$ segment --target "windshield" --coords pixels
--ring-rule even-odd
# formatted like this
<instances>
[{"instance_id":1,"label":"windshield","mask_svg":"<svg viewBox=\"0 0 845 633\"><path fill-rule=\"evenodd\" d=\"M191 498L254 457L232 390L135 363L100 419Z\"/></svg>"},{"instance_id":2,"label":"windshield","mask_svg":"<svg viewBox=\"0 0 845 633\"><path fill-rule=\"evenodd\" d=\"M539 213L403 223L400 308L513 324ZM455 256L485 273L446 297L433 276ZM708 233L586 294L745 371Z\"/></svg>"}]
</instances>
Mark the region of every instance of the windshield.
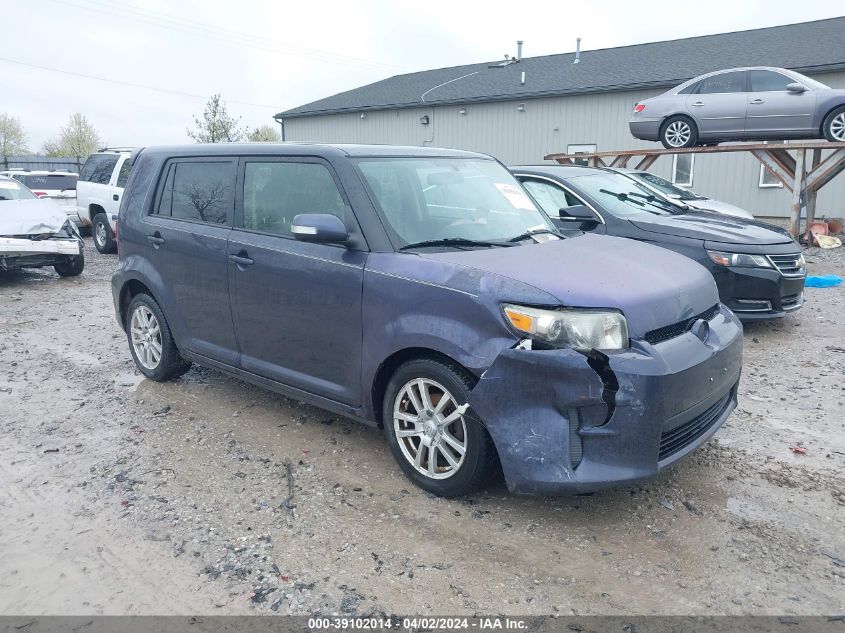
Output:
<instances>
[{"instance_id":1,"label":"windshield","mask_svg":"<svg viewBox=\"0 0 845 633\"><path fill-rule=\"evenodd\" d=\"M24 183L28 188L36 190L55 190L59 191L68 190L75 190L78 177L64 174L59 174L37 175L28 174L26 175L16 175L14 178Z\"/></svg>"},{"instance_id":2,"label":"windshield","mask_svg":"<svg viewBox=\"0 0 845 633\"><path fill-rule=\"evenodd\" d=\"M611 173L598 174L574 177L566 179L598 203L603 208L615 216L623 219L643 214L669 215L678 209L669 210L670 204L656 196L649 190L637 184L625 176Z\"/></svg>"},{"instance_id":3,"label":"windshield","mask_svg":"<svg viewBox=\"0 0 845 633\"><path fill-rule=\"evenodd\" d=\"M637 172L630 174L635 178L644 182L655 189L668 196L673 197L682 201L688 201L702 199L702 197L690 191L677 187L670 182L656 175L646 172Z\"/></svg>"},{"instance_id":4,"label":"windshield","mask_svg":"<svg viewBox=\"0 0 845 633\"><path fill-rule=\"evenodd\" d=\"M503 242L532 231L555 231L554 227L546 215L537 209L520 185L504 167L493 160L449 158L382 158L359 160L358 166L376 199L392 241L400 248L422 242L454 239L493 242Z\"/></svg>"},{"instance_id":5,"label":"windshield","mask_svg":"<svg viewBox=\"0 0 845 633\"><path fill-rule=\"evenodd\" d=\"M802 74L796 72L792 72L794 77L799 78L800 82L809 87L815 89L829 89L829 86L816 80L810 78Z\"/></svg>"},{"instance_id":6,"label":"windshield","mask_svg":"<svg viewBox=\"0 0 845 633\"><path fill-rule=\"evenodd\" d=\"M38 197L17 182L13 180L0 178L0 201L33 199Z\"/></svg>"}]
</instances>

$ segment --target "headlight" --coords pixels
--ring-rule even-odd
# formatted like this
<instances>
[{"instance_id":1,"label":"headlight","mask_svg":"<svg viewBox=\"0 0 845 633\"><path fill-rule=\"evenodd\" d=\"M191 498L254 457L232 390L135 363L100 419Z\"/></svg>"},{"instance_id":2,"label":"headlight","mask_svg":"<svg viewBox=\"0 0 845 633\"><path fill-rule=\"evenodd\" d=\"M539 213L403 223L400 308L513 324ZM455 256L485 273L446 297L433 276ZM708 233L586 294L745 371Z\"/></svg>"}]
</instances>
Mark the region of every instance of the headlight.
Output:
<instances>
[{"instance_id":1,"label":"headlight","mask_svg":"<svg viewBox=\"0 0 845 633\"><path fill-rule=\"evenodd\" d=\"M771 268L771 264L765 256L761 255L730 253L707 250L707 254L714 263L724 266L749 267Z\"/></svg>"},{"instance_id":2,"label":"headlight","mask_svg":"<svg viewBox=\"0 0 845 633\"><path fill-rule=\"evenodd\" d=\"M534 340L549 346L559 348L571 348L579 351L625 349L629 347L627 324L625 317L619 312L604 310L572 309L549 310L509 304L504 304L503 311L506 319L516 330Z\"/></svg>"}]
</instances>

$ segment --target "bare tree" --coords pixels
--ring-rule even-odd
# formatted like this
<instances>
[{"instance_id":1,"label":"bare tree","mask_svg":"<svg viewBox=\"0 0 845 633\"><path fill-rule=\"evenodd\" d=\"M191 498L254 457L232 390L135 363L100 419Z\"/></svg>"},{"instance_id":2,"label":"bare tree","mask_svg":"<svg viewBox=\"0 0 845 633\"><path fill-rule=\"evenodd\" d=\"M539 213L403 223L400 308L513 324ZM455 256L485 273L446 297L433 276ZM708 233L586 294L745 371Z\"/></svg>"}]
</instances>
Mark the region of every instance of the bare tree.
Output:
<instances>
[{"instance_id":1,"label":"bare tree","mask_svg":"<svg viewBox=\"0 0 845 633\"><path fill-rule=\"evenodd\" d=\"M249 133L248 138L249 142L281 142L281 136L278 130L275 127L265 124L253 129L253 131Z\"/></svg>"},{"instance_id":2,"label":"bare tree","mask_svg":"<svg viewBox=\"0 0 845 633\"><path fill-rule=\"evenodd\" d=\"M236 142L244 139L244 130L239 126L240 118L235 119L229 115L220 94L214 94L209 100L201 117L194 116L195 130L187 129L187 134L198 143Z\"/></svg>"},{"instance_id":3,"label":"bare tree","mask_svg":"<svg viewBox=\"0 0 845 633\"><path fill-rule=\"evenodd\" d=\"M20 120L16 117L8 115L4 113L0 113L0 156L2 157L4 165L7 161L8 157L16 155L29 153L26 142L26 135Z\"/></svg>"},{"instance_id":4,"label":"bare tree","mask_svg":"<svg viewBox=\"0 0 845 633\"><path fill-rule=\"evenodd\" d=\"M101 145L100 137L93 125L89 122L85 116L79 113L75 113L70 118L67 125L61 128L59 138L47 141L44 145L44 150L47 155L73 157L80 161L98 149Z\"/></svg>"}]
</instances>

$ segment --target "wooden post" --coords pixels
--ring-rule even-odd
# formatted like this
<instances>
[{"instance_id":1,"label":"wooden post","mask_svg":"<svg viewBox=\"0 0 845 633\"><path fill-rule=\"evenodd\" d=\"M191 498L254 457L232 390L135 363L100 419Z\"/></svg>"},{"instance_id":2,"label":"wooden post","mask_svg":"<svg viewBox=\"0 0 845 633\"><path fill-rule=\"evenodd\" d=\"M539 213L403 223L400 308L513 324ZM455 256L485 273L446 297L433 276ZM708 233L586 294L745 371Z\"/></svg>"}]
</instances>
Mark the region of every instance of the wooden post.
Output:
<instances>
[{"instance_id":1,"label":"wooden post","mask_svg":"<svg viewBox=\"0 0 845 633\"><path fill-rule=\"evenodd\" d=\"M794 177L794 181L792 191L792 201L789 231L793 237L798 238L799 234L799 223L801 204L801 197L803 186L805 158L805 147L797 149Z\"/></svg>"}]
</instances>

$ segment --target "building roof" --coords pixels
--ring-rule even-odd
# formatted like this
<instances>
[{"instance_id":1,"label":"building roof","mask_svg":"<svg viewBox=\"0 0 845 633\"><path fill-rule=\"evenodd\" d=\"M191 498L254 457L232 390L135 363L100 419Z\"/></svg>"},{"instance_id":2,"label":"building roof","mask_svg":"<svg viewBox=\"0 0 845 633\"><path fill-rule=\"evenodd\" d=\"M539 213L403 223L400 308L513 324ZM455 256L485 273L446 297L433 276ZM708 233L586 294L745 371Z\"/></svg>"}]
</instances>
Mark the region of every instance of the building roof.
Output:
<instances>
[{"instance_id":1,"label":"building roof","mask_svg":"<svg viewBox=\"0 0 845 633\"><path fill-rule=\"evenodd\" d=\"M574 64L575 53L529 57L503 67L494 67L502 60L398 75L279 113L275 118L290 118L379 109L389 109L567 95L674 86L693 77L716 70L740 66L776 66L810 74L845 69L845 16L818 21L613 48L582 51L579 64ZM521 85L521 74L525 72L525 84Z\"/></svg>"}]
</instances>

